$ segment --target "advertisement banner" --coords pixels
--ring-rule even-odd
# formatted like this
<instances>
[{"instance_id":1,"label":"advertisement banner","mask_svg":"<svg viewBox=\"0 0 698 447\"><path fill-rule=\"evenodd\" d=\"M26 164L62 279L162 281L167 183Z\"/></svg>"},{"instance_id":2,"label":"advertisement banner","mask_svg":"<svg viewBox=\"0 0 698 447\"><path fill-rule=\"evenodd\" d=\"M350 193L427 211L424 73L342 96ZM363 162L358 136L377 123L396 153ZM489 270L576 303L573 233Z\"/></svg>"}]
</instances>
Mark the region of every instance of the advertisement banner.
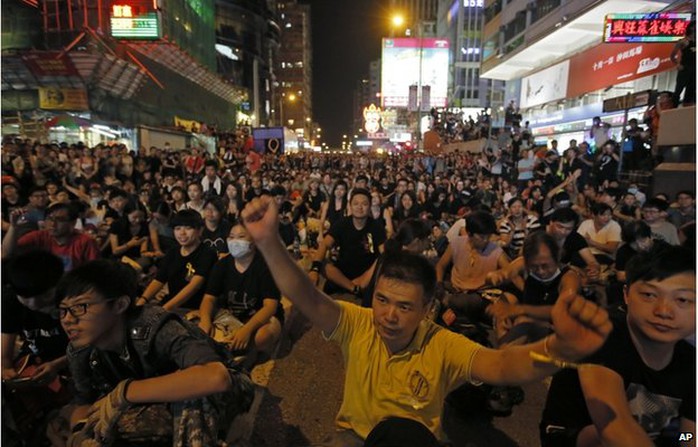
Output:
<instances>
[{"instance_id":1,"label":"advertisement banner","mask_svg":"<svg viewBox=\"0 0 698 447\"><path fill-rule=\"evenodd\" d=\"M618 43L616 44L601 44L577 55L570 59L569 78L567 97L574 97L586 93L662 72L676 67L670 60L670 56L674 43Z\"/></svg>"},{"instance_id":2,"label":"advertisement banner","mask_svg":"<svg viewBox=\"0 0 698 447\"><path fill-rule=\"evenodd\" d=\"M39 87L39 108L47 110L87 111L89 108L88 98L86 89L84 89L49 87Z\"/></svg>"},{"instance_id":3,"label":"advertisement banner","mask_svg":"<svg viewBox=\"0 0 698 447\"><path fill-rule=\"evenodd\" d=\"M431 90L426 109L434 107L446 107L447 99L449 56L449 41L445 39L433 38L384 38L382 51L381 86L383 107L400 107L404 108L410 106L410 85L430 86Z\"/></svg>"},{"instance_id":4,"label":"advertisement banner","mask_svg":"<svg viewBox=\"0 0 698 447\"><path fill-rule=\"evenodd\" d=\"M174 125L181 130L192 132L196 133L200 131L201 127L201 123L194 120L188 120L175 116L174 119Z\"/></svg>"},{"instance_id":5,"label":"advertisement banner","mask_svg":"<svg viewBox=\"0 0 698 447\"><path fill-rule=\"evenodd\" d=\"M40 78L62 76L62 77L75 76L79 76L77 70L67 55L59 57L60 53L56 51L48 51L44 52L32 52L22 56L22 59L29 70L36 76Z\"/></svg>"},{"instance_id":6,"label":"advertisement banner","mask_svg":"<svg viewBox=\"0 0 698 447\"><path fill-rule=\"evenodd\" d=\"M521 82L521 94L520 107L526 108L565 98L567 92L568 80L570 69L570 61L567 60L560 63L523 78Z\"/></svg>"}]
</instances>

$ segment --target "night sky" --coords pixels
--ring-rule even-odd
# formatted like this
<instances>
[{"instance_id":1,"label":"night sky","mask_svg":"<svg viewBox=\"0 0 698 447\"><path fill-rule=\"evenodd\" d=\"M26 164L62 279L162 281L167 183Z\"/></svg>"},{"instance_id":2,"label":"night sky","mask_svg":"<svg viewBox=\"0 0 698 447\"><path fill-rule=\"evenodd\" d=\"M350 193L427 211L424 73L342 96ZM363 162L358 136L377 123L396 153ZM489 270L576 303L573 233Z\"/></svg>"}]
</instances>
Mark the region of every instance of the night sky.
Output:
<instances>
[{"instance_id":1,"label":"night sky","mask_svg":"<svg viewBox=\"0 0 698 447\"><path fill-rule=\"evenodd\" d=\"M352 128L352 96L357 80L368 76L369 62L380 57L381 45L381 37L388 35L390 14L387 7L388 0L306 0L301 2L311 5L311 16L313 55L313 116L323 130L323 141L332 147L338 147L341 143L342 134L354 134L357 130Z\"/></svg>"}]
</instances>

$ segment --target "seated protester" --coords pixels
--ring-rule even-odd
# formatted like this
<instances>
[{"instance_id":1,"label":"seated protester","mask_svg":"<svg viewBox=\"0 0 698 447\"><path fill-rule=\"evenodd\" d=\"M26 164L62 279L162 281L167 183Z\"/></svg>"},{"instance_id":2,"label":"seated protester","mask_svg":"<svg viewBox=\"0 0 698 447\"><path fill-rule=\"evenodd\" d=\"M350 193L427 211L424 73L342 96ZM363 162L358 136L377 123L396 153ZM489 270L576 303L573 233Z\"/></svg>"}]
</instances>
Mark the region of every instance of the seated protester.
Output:
<instances>
[{"instance_id":1,"label":"seated protester","mask_svg":"<svg viewBox=\"0 0 698 447\"><path fill-rule=\"evenodd\" d=\"M203 216L203 208L205 203L204 198L204 194L203 187L200 183L192 182L187 187L187 195L189 200L186 204L186 209L194 210L198 212Z\"/></svg>"},{"instance_id":2,"label":"seated protester","mask_svg":"<svg viewBox=\"0 0 698 447\"><path fill-rule=\"evenodd\" d=\"M119 259L128 258L130 266L139 267L135 270L140 270L149 267L155 254L148 250L149 246L149 237L150 233L147 225L145 221L146 217L146 213L141 203L134 205L127 205L124 210L124 216L110 225L109 234L111 253L114 257Z\"/></svg>"},{"instance_id":3,"label":"seated protester","mask_svg":"<svg viewBox=\"0 0 698 447\"><path fill-rule=\"evenodd\" d=\"M314 177L309 180L308 188L303 195L303 204L301 211L302 216L306 219L310 218L319 219L321 218L322 210L328 199L323 192L319 189L320 181L319 179Z\"/></svg>"},{"instance_id":4,"label":"seated protester","mask_svg":"<svg viewBox=\"0 0 698 447\"><path fill-rule=\"evenodd\" d=\"M627 266L627 285L625 289L627 312L612 318L614 328L601 350L586 359L580 369L567 369L555 375L550 387L540 426L542 447L606 445L621 446L692 445L679 441L679 433L695 433L696 377L696 351L683 339L695 334L695 255L681 248L670 247L638 255Z\"/></svg>"},{"instance_id":5,"label":"seated protester","mask_svg":"<svg viewBox=\"0 0 698 447\"><path fill-rule=\"evenodd\" d=\"M66 349L68 341L55 312L54 299L55 287L63 273L63 264L60 258L46 251L30 251L13 257L3 263L2 306L2 354L3 408L3 438L5 438L5 404L7 403L20 435L28 445L43 445L45 430L38 425L48 421L40 421L48 412L66 404L66 389L59 393L61 385L54 381L60 372L67 370ZM18 395L9 391L14 383L22 383ZM21 339L21 347L17 352L16 348ZM27 366L22 366L27 359Z\"/></svg>"},{"instance_id":6,"label":"seated protester","mask_svg":"<svg viewBox=\"0 0 698 447\"><path fill-rule=\"evenodd\" d=\"M500 244L508 255L514 258L520 255L526 237L532 232L541 228L540 222L536 216L525 212L523 200L519 198L511 198L507 204L508 212L507 216L499 223L499 240Z\"/></svg>"},{"instance_id":7,"label":"seated protester","mask_svg":"<svg viewBox=\"0 0 698 447\"><path fill-rule=\"evenodd\" d=\"M219 329L215 321L229 319L231 315L236 320L234 326L227 322L230 330L224 330L222 336L215 336L216 340L224 343L233 351L251 350L255 352L272 353L281 335L284 313L280 301L281 296L263 257L259 254L242 224L236 224L231 229L227 242L230 255L219 260L213 268L207 283L206 291L201 306L199 327L206 333L214 337L214 330Z\"/></svg>"},{"instance_id":8,"label":"seated protester","mask_svg":"<svg viewBox=\"0 0 698 447\"><path fill-rule=\"evenodd\" d=\"M120 219L123 215L124 210L129 201L129 196L127 192L122 189L116 187L109 189L108 201L108 205L103 219L109 224L113 223L115 221Z\"/></svg>"},{"instance_id":9,"label":"seated protester","mask_svg":"<svg viewBox=\"0 0 698 447\"><path fill-rule=\"evenodd\" d=\"M437 282L442 285L445 280L446 269L453 263L450 279L450 286L458 292L475 292L487 285L487 275L497 270L506 268L509 264L509 260L502 248L491 240L492 236L496 233L496 224L494 218L491 214L481 211L477 211L466 216L466 235L454 237L445 252L436 265Z\"/></svg>"},{"instance_id":10,"label":"seated protester","mask_svg":"<svg viewBox=\"0 0 698 447\"><path fill-rule=\"evenodd\" d=\"M234 368L230 358L196 327L157 306L133 306L137 291L136 274L124 265L106 259L86 264L67 275L59 285L56 297L61 323L70 340L67 355L76 393L70 424L73 433L67 442L67 446L106 445L133 445L214 446L230 426L230 416L249 409L253 394L251 382Z\"/></svg>"},{"instance_id":11,"label":"seated protester","mask_svg":"<svg viewBox=\"0 0 698 447\"><path fill-rule=\"evenodd\" d=\"M615 253L621 241L621 228L619 224L612 219L612 210L610 206L604 203L597 203L592 206L592 218L588 219L581 223L577 231L580 235L584 237L596 259L601 264L612 265Z\"/></svg>"},{"instance_id":12,"label":"seated protester","mask_svg":"<svg viewBox=\"0 0 698 447\"><path fill-rule=\"evenodd\" d=\"M214 160L209 160L205 162L204 175L200 182L202 186L203 193L205 197L217 196L221 196L223 192L223 188L221 180L217 174L218 168L218 163Z\"/></svg>"},{"instance_id":13,"label":"seated protester","mask_svg":"<svg viewBox=\"0 0 698 447\"><path fill-rule=\"evenodd\" d=\"M313 255L313 263L309 274L312 280L317 284L318 276L327 252L336 246L340 250L336 262L325 265L325 275L328 281L325 286L326 293L336 293L344 289L359 295L360 289L353 281L369 269L383 248L386 237L385 229L368 215L371 198L370 193L364 189L355 188L350 200L350 207L351 215L343 218L336 222L322 240L319 247Z\"/></svg>"},{"instance_id":14,"label":"seated protester","mask_svg":"<svg viewBox=\"0 0 698 447\"><path fill-rule=\"evenodd\" d=\"M298 236L298 232L293 222L293 205L286 197L286 189L280 185L276 185L271 190L270 194L275 200L279 209L280 224L279 226L280 236L286 247L292 247Z\"/></svg>"},{"instance_id":15,"label":"seated protester","mask_svg":"<svg viewBox=\"0 0 698 447\"><path fill-rule=\"evenodd\" d=\"M179 245L169 251L161 261L156 275L135 304L142 305L151 301L166 283L168 287L168 296L161 304L167 310L173 310L179 308L186 310L199 309L205 289L205 282L217 258L216 251L201 242L203 220L198 212L194 210L184 210L177 213L171 221L171 225L174 229L174 235Z\"/></svg>"},{"instance_id":16,"label":"seated protester","mask_svg":"<svg viewBox=\"0 0 698 447\"><path fill-rule=\"evenodd\" d=\"M337 221L346 216L348 211L348 188L347 183L340 179L334 186L329 196L328 200L323 203L323 207L320 219L322 231L323 233Z\"/></svg>"},{"instance_id":17,"label":"seated protester","mask_svg":"<svg viewBox=\"0 0 698 447\"><path fill-rule=\"evenodd\" d=\"M541 339L550 333L551 310L560 296L580 294L581 288L581 278L577 269L559 263L559 248L553 237L544 232L536 232L529 235L524 244L522 256L513 261L508 269L513 283L521 287L522 295L518 301L512 295L506 294L508 302L504 300L497 301L487 308L487 312L495 318L499 343L504 345L526 343Z\"/></svg>"},{"instance_id":18,"label":"seated protester","mask_svg":"<svg viewBox=\"0 0 698 447\"><path fill-rule=\"evenodd\" d=\"M415 218L419 218L421 211L421 206L418 204L416 194L412 191L408 190L403 193L400 198L400 202L398 204L390 214L391 218L392 228L397 229L401 223L408 219Z\"/></svg>"},{"instance_id":19,"label":"seated protester","mask_svg":"<svg viewBox=\"0 0 698 447\"><path fill-rule=\"evenodd\" d=\"M670 222L677 228L680 229L685 225L695 221L695 200L694 193L687 190L677 192L675 205L672 205L668 213ZM30 194L30 203L32 198Z\"/></svg>"},{"instance_id":20,"label":"seated protester","mask_svg":"<svg viewBox=\"0 0 698 447\"><path fill-rule=\"evenodd\" d=\"M152 214L149 224L149 233L154 255L157 259L163 257L166 252L178 245L174 237L173 229L170 225L170 220L172 213L171 209L167 202L161 201L155 208Z\"/></svg>"},{"instance_id":21,"label":"seated protester","mask_svg":"<svg viewBox=\"0 0 698 447\"><path fill-rule=\"evenodd\" d=\"M655 241L652 237L652 233L651 228L643 221L637 220L628 223L623 227L622 234L623 245L618 250L616 254L615 265L615 270L618 281L625 283L627 278L626 273L627 264L633 258L640 253L646 253L658 246L666 247L668 244L662 241Z\"/></svg>"},{"instance_id":22,"label":"seated protester","mask_svg":"<svg viewBox=\"0 0 698 447\"><path fill-rule=\"evenodd\" d=\"M568 296L558 300L553 315L555 334L535 344L498 350L488 349L466 338L445 329L425 319L431 307L436 285L435 270L423 256L403 252L397 257L386 257L378 275L371 309L365 309L348 302L334 300L314 287L312 282L291 257L279 240L277 208L270 197L262 197L247 205L242 215L245 226L268 263L272 274L282 293L330 340L339 344L343 354L346 372L342 406L336 419L338 431L331 445L360 446L377 437L383 421L397 418L398 436L418 424L429 430L428 440L414 438L414 445L431 447L444 438L441 418L445 398L451 391L468 382L483 382L496 385L516 384L537 380L556 371L551 365L533 361L530 355L531 351L571 361L587 355L601 345L611 329L605 311L579 297ZM383 439L384 445L406 445L403 440L392 436Z\"/></svg>"},{"instance_id":23,"label":"seated protester","mask_svg":"<svg viewBox=\"0 0 698 447\"><path fill-rule=\"evenodd\" d=\"M214 249L217 253L219 258L223 257L228 251L226 240L232 226L230 222L224 218L225 206L222 200L216 196L211 196L205 200L203 210L204 226L201 238L204 244Z\"/></svg>"},{"instance_id":24,"label":"seated protester","mask_svg":"<svg viewBox=\"0 0 698 447\"><path fill-rule=\"evenodd\" d=\"M629 191L623 194L621 203L616 206L613 213L614 218L623 225L641 219L641 212L640 208L637 204L637 200L635 196L632 192Z\"/></svg>"},{"instance_id":25,"label":"seated protester","mask_svg":"<svg viewBox=\"0 0 698 447\"><path fill-rule=\"evenodd\" d=\"M653 239L657 240L661 240L671 245L680 245L677 228L671 223L666 220L667 212L669 205L666 201L658 198L651 198L646 201L642 207L642 215L644 222L648 224L652 231Z\"/></svg>"},{"instance_id":26,"label":"seated protester","mask_svg":"<svg viewBox=\"0 0 698 447\"><path fill-rule=\"evenodd\" d=\"M599 264L592 253L586 240L578 233L575 230L578 224L579 215L570 208L561 208L553 213L550 217L550 221L546 227L546 233L552 236L556 241L560 249L560 262L563 264L569 264L584 269L588 277L593 278L597 276L599 272Z\"/></svg>"},{"instance_id":27,"label":"seated protester","mask_svg":"<svg viewBox=\"0 0 698 447\"><path fill-rule=\"evenodd\" d=\"M418 254L422 254L431 247L430 234L431 234L429 226L425 221L417 218L411 218L402 222L395 235L386 240L384 253L379 256L371 267L363 274L358 278L353 281L362 291L362 301L361 306L370 308L372 299L378 272L385 256L394 255L398 255L402 252L406 252Z\"/></svg>"},{"instance_id":28,"label":"seated protester","mask_svg":"<svg viewBox=\"0 0 698 447\"><path fill-rule=\"evenodd\" d=\"M75 227L78 218L78 214L75 208L69 204L57 203L48 208L45 229L32 231L17 239L16 226L22 215L23 210L15 210L10 216L10 226L5 238L2 242L2 257L6 258L17 251L36 249L42 249L50 252L59 257L63 262L65 272L69 271L76 267L99 257L99 249L96 241L88 235L78 232Z\"/></svg>"}]
</instances>

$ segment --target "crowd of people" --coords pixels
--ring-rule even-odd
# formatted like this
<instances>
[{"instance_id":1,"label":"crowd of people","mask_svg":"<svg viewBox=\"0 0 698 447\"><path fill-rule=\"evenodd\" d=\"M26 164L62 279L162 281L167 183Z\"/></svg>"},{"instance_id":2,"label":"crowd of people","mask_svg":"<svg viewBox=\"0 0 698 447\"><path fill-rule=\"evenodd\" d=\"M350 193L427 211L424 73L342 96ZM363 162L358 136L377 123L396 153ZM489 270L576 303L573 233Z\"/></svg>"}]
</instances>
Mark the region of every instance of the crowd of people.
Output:
<instances>
[{"instance_id":1,"label":"crowd of people","mask_svg":"<svg viewBox=\"0 0 698 447\"><path fill-rule=\"evenodd\" d=\"M194 148L144 147L136 153L123 145L45 144L5 138L2 149L2 256L3 262L2 377L11 411L3 410L3 432L15 435L16 445L58 445L106 445L119 439L139 445L212 445L225 436L232 417L249 409L251 385L245 371L272 355L284 331L282 295L343 350L346 371L345 390L332 446L391 445L439 445L445 440L440 417L446 395L465 384L482 382L504 388L555 374L540 426L543 445L647 445L660 439L677 444L679 432L695 432L695 348L688 342L695 333L695 196L689 189L670 197L618 182L617 165L621 145L605 137L600 119L592 130L597 148L574 142L566 149L533 147L527 132L496 131L496 142L481 153L325 154L315 153L257 154L247 131L220 137L217 154ZM461 320L490 327L496 341L476 343L456 332ZM476 123L451 125L446 119L448 133L466 135ZM25 399L36 386L51 390L51 398ZM333 299L338 293L353 295L355 303ZM36 429L41 418L51 420L47 428ZM58 417L47 418L48 411L62 408Z\"/></svg>"}]
</instances>

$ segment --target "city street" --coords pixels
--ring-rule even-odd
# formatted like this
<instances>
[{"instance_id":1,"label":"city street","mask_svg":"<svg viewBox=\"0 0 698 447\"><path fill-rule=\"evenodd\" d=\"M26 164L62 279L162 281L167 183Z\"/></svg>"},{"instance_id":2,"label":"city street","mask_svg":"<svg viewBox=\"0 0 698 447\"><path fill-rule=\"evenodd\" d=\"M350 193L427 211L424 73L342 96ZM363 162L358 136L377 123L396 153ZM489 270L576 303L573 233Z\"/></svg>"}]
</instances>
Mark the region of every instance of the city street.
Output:
<instances>
[{"instance_id":1,"label":"city street","mask_svg":"<svg viewBox=\"0 0 698 447\"><path fill-rule=\"evenodd\" d=\"M340 406L342 394L344 372L341 353L336 345L324 340L319 330L311 327L302 315L294 314L288 333L277 359L258 366L252 374L256 382L267 386L263 391L261 404L255 418L253 434L249 445L257 447L296 447L317 445L327 440L334 430L334 418ZM518 446L525 447L538 445L538 424L545 398L545 384L538 382L524 386L526 397L523 404L514 408L512 416L504 418L495 418L494 425L482 420L465 419L447 409L445 427L454 447L464 447L495 446L499 447Z\"/></svg>"}]
</instances>

